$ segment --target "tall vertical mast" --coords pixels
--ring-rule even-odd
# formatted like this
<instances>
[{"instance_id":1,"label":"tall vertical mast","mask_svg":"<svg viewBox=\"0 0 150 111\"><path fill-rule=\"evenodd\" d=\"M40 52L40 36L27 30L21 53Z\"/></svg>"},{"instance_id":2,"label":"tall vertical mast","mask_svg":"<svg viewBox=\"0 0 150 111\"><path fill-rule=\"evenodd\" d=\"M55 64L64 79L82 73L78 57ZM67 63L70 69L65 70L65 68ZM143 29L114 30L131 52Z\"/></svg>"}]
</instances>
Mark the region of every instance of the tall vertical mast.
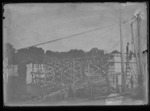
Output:
<instances>
[{"instance_id":1,"label":"tall vertical mast","mask_svg":"<svg viewBox=\"0 0 150 111\"><path fill-rule=\"evenodd\" d=\"M133 32L133 25L134 21L132 21L130 25L131 26L131 30L132 42L133 51L136 56L135 55L137 69L141 68L139 66L138 56L137 51L137 49L135 43ZM139 73L138 69L137 72L138 73ZM136 17L135 21L137 19Z\"/></svg>"},{"instance_id":2,"label":"tall vertical mast","mask_svg":"<svg viewBox=\"0 0 150 111\"><path fill-rule=\"evenodd\" d=\"M143 79L141 77L143 76L142 69L142 64L141 66L142 60L141 61L142 55L141 44L140 31L140 23L141 21L140 14L141 13L137 14L137 30L138 42L138 46L137 44L138 48L138 56L139 70L138 69L140 78L138 79Z\"/></svg>"},{"instance_id":3,"label":"tall vertical mast","mask_svg":"<svg viewBox=\"0 0 150 111\"><path fill-rule=\"evenodd\" d=\"M124 60L123 47L123 41L122 32L121 19L121 4L120 6L119 13L120 11L119 15L120 25L119 24L120 28L120 44L121 58L121 65L122 79L122 91L124 91L126 87L125 78L124 65Z\"/></svg>"}]
</instances>

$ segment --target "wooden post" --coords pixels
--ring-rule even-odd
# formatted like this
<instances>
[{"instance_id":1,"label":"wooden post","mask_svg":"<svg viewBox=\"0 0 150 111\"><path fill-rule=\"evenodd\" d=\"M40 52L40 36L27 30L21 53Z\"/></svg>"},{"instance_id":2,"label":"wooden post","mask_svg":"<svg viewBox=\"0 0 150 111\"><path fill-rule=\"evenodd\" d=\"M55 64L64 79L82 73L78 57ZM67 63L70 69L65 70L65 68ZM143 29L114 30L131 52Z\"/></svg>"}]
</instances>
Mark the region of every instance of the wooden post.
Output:
<instances>
[{"instance_id":1,"label":"wooden post","mask_svg":"<svg viewBox=\"0 0 150 111\"><path fill-rule=\"evenodd\" d=\"M124 59L123 46L123 41L122 32L121 19L121 5L120 8L120 18L119 16L120 20L120 44L121 58L121 64L122 78L122 91L123 93L126 89L126 79L125 81L126 78L124 70Z\"/></svg>"},{"instance_id":2,"label":"wooden post","mask_svg":"<svg viewBox=\"0 0 150 111\"><path fill-rule=\"evenodd\" d=\"M74 62L75 64L74 59L72 59L72 98L74 98L74 91L73 87L74 83Z\"/></svg>"},{"instance_id":3,"label":"wooden post","mask_svg":"<svg viewBox=\"0 0 150 111\"><path fill-rule=\"evenodd\" d=\"M131 29L132 39L132 44L134 53L136 57L135 56L136 61L137 73L139 76L138 72L139 74L138 68L139 70L140 65L139 67L138 56L135 43L133 32L133 22L135 21L131 22L130 27L131 25Z\"/></svg>"},{"instance_id":4,"label":"wooden post","mask_svg":"<svg viewBox=\"0 0 150 111\"><path fill-rule=\"evenodd\" d=\"M137 46L138 46L138 64L139 64L139 67L138 70L139 70L139 76L138 75L139 85L142 85L142 83L141 82L144 82L142 80L143 79L143 72L142 72L142 67L144 67L142 66L142 50L141 50L141 38L140 38L140 22L141 22L140 13L139 14L137 14L137 36L138 36L138 45ZM141 81L141 82L140 82ZM142 86L143 87L143 86Z\"/></svg>"},{"instance_id":5,"label":"wooden post","mask_svg":"<svg viewBox=\"0 0 150 111\"><path fill-rule=\"evenodd\" d=\"M90 65L89 67L90 63L87 59L88 65L88 86L89 92L89 96L90 100L92 95L91 94L91 87L90 74Z\"/></svg>"},{"instance_id":6,"label":"wooden post","mask_svg":"<svg viewBox=\"0 0 150 111\"><path fill-rule=\"evenodd\" d=\"M72 81L74 85L74 58L72 61Z\"/></svg>"}]
</instances>

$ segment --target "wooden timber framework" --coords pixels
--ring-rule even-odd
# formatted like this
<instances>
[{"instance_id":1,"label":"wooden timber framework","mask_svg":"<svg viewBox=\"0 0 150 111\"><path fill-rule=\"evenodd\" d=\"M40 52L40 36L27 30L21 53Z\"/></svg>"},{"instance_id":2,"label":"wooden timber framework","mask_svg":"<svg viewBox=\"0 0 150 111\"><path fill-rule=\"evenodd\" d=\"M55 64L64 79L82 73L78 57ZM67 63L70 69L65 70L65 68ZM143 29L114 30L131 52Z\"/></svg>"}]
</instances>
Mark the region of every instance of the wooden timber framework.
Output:
<instances>
[{"instance_id":1,"label":"wooden timber framework","mask_svg":"<svg viewBox=\"0 0 150 111\"><path fill-rule=\"evenodd\" d=\"M110 87L110 86L108 78L108 71L109 65L113 64L113 63L109 61L109 57L102 58L100 57L89 57L85 58L70 59L58 60L52 60L42 65L44 65L45 72L42 73L33 69L31 73L32 75L32 84L36 84L44 87L44 86L52 84L55 86L53 87L59 86L65 89L66 88L70 88L74 91L80 89L81 89L86 86L87 86L88 94L92 95L90 97L95 95L105 94L109 93ZM100 91L95 91L98 89ZM43 77L40 76L44 75L43 76Z\"/></svg>"},{"instance_id":2,"label":"wooden timber framework","mask_svg":"<svg viewBox=\"0 0 150 111\"><path fill-rule=\"evenodd\" d=\"M43 87L52 86L48 88L51 89L55 88L60 91L65 90L69 91L68 90L68 89L72 90L71 98L75 96L75 92L78 92L78 90L83 89L86 87L86 89L85 93L87 93L88 96L86 96L90 98L94 97L98 97L112 93L112 89L113 91L111 84L112 84L109 79L110 75L109 74L113 72L109 72L109 68L110 66L114 66L114 62L112 58L110 57L104 56L106 57L86 57L82 58L66 59L53 59L42 64L45 71L33 69L36 67L31 67L33 68L31 72L32 78L32 83L30 84L34 84L38 86ZM82 95L86 95L87 94L82 93ZM116 89L115 89L116 91L118 90ZM38 64L37 67L38 69Z\"/></svg>"}]
</instances>

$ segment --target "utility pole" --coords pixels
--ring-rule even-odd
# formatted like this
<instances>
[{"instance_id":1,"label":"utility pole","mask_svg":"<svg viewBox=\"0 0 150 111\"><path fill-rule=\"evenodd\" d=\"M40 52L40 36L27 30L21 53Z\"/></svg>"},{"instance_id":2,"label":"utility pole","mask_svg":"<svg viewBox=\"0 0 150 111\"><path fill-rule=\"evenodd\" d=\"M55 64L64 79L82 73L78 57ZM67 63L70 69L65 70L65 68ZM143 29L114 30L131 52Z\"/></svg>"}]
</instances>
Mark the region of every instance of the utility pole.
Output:
<instances>
[{"instance_id":1,"label":"utility pole","mask_svg":"<svg viewBox=\"0 0 150 111\"><path fill-rule=\"evenodd\" d=\"M139 78L137 79L141 80L143 75L142 70L142 60L141 62L142 56L141 44L140 33L140 21L141 23L140 13L138 13L137 16L137 30L138 42L138 46L137 44L138 48L138 57L139 71ZM142 85L142 83L139 84Z\"/></svg>"},{"instance_id":2,"label":"utility pole","mask_svg":"<svg viewBox=\"0 0 150 111\"><path fill-rule=\"evenodd\" d=\"M132 43L131 41L132 45L132 50L135 54L135 47L134 43L133 30L133 23L132 21L130 25L131 29L131 37L132 41L131 39Z\"/></svg>"},{"instance_id":3,"label":"utility pole","mask_svg":"<svg viewBox=\"0 0 150 111\"><path fill-rule=\"evenodd\" d=\"M132 44L134 55L135 53L136 65L137 69L139 69L140 69L139 61L138 60L138 56L137 52L138 52L136 47L133 33L133 25L134 21L132 21L130 25L131 27L131 32L132 36L131 34L132 38ZM139 71L137 70L137 74L139 75ZM136 17L135 21L137 19Z\"/></svg>"},{"instance_id":4,"label":"utility pole","mask_svg":"<svg viewBox=\"0 0 150 111\"><path fill-rule=\"evenodd\" d=\"M122 92L124 92L126 88L126 83L125 78L126 80L125 76L126 78L124 70L124 59L123 46L123 42L122 31L121 20L121 4L120 6L119 13L120 11L119 15L120 15L119 17L120 23L119 27L120 25L120 44L121 58L121 65L122 79Z\"/></svg>"}]
</instances>

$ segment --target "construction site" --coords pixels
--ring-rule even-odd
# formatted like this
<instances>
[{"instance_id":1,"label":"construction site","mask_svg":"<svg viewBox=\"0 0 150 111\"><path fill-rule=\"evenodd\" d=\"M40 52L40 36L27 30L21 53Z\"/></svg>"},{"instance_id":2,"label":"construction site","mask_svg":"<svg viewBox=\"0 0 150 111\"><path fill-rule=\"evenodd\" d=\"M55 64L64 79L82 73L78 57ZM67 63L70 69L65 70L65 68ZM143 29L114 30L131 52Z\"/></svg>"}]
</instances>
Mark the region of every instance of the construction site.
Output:
<instances>
[{"instance_id":1,"label":"construction site","mask_svg":"<svg viewBox=\"0 0 150 111\"><path fill-rule=\"evenodd\" d=\"M89 33L93 31L98 31L106 27L101 27L96 29L83 32L61 38L40 43L30 46L19 49L15 49L14 53L14 57L17 62L9 63L9 56L5 56L3 60L4 64L3 79L4 77L4 91L6 95L5 97L6 103L15 104L19 103L26 106L39 105L137 105L146 104L148 91L148 65L148 60L147 56L148 49L144 50L141 48L143 44L140 29L141 31L141 27L142 15L140 11L131 17L127 20L123 21L121 17L122 15L120 7L120 12L119 23L117 24L119 32L119 39L117 43L120 47L120 51L115 51L115 47L112 47L111 51L100 50L97 48L92 48L90 52L78 51L72 50L72 52L64 52L60 53L54 52L57 54L57 58L53 51L47 53L42 52L36 54L36 47L61 41L66 39L70 39L80 35ZM130 41L124 43L124 38L122 34L122 26L128 22L131 31L130 35L131 35ZM44 54L40 55L42 53Z\"/></svg>"}]
</instances>

